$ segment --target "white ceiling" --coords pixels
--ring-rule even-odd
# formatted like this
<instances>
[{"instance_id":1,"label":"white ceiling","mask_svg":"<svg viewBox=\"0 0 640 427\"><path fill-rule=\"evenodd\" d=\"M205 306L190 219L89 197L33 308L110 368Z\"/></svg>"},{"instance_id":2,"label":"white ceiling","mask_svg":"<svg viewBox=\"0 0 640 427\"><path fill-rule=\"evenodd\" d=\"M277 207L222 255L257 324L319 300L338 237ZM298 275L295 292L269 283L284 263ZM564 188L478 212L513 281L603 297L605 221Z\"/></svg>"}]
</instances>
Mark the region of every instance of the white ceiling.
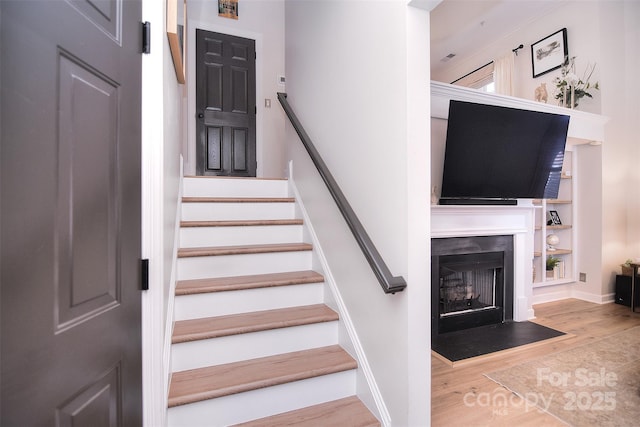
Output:
<instances>
[{"instance_id":1,"label":"white ceiling","mask_svg":"<svg viewBox=\"0 0 640 427\"><path fill-rule=\"evenodd\" d=\"M442 59L451 54L455 54L459 58L467 56L482 47L506 35L518 30L528 23L546 14L564 4L566 0L443 0L436 8L431 11L431 68L433 72L447 65Z\"/></svg>"}]
</instances>

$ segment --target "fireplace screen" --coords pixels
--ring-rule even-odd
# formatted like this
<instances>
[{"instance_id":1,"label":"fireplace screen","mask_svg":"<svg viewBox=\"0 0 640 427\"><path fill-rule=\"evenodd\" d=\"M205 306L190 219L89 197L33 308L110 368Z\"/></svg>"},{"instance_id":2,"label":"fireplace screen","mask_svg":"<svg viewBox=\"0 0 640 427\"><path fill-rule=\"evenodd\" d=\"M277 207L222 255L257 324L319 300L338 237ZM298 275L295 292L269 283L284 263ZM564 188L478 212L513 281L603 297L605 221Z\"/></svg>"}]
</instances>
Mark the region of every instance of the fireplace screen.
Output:
<instances>
[{"instance_id":1,"label":"fireplace screen","mask_svg":"<svg viewBox=\"0 0 640 427\"><path fill-rule=\"evenodd\" d=\"M440 287L440 301L441 305L440 312L441 317L470 311L487 309L496 307L496 268L482 269L476 269L464 271L456 271L455 266L446 266L441 268Z\"/></svg>"},{"instance_id":2,"label":"fireplace screen","mask_svg":"<svg viewBox=\"0 0 640 427\"><path fill-rule=\"evenodd\" d=\"M513 319L513 236L472 236L464 237L432 239L431 315L432 327L432 337L442 334L480 326L498 324Z\"/></svg>"},{"instance_id":3,"label":"fireplace screen","mask_svg":"<svg viewBox=\"0 0 640 427\"><path fill-rule=\"evenodd\" d=\"M504 319L504 252L486 252L437 256L438 285L438 329L440 333L447 332L489 324L501 323Z\"/></svg>"}]
</instances>

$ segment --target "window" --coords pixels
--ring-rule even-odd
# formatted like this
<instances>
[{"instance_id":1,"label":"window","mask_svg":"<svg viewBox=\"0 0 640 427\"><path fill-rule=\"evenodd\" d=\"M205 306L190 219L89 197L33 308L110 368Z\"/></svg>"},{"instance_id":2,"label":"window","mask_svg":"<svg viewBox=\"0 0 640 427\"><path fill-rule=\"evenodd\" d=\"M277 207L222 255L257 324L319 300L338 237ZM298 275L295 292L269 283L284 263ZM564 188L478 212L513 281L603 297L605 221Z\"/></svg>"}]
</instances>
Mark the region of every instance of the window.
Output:
<instances>
[{"instance_id":1,"label":"window","mask_svg":"<svg viewBox=\"0 0 640 427\"><path fill-rule=\"evenodd\" d=\"M485 92L495 93L494 72L494 63L491 62L454 81L452 84L478 89Z\"/></svg>"}]
</instances>

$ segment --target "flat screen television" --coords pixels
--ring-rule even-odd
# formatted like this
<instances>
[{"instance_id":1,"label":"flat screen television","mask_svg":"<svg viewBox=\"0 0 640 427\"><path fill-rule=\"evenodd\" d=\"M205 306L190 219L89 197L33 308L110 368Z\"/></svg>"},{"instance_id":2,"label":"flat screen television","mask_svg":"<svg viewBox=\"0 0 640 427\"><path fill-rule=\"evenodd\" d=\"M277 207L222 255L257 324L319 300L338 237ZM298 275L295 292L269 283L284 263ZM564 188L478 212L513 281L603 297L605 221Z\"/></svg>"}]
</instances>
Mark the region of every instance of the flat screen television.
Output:
<instances>
[{"instance_id":1,"label":"flat screen television","mask_svg":"<svg viewBox=\"0 0 640 427\"><path fill-rule=\"evenodd\" d=\"M451 100L449 109L440 204L517 204L517 199L557 198L562 168L569 121L569 115L556 114Z\"/></svg>"}]
</instances>

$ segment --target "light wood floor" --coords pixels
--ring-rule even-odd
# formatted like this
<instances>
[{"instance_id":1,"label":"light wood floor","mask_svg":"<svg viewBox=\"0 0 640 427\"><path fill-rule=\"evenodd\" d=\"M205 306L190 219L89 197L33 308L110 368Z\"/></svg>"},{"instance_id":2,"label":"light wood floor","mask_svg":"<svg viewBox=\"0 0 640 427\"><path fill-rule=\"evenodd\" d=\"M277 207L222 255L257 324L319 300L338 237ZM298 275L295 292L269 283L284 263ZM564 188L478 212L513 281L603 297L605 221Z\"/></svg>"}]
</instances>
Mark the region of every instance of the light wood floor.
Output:
<instances>
[{"instance_id":1,"label":"light wood floor","mask_svg":"<svg viewBox=\"0 0 640 427\"><path fill-rule=\"evenodd\" d=\"M576 347L636 326L640 326L640 313L632 313L628 307L615 304L600 305L572 299L534 306L537 323L571 334L570 338L482 359L477 362L454 367L432 356L432 426L537 426L566 426L555 418L534 408L526 408L524 403L514 395L509 407L494 407L486 397L494 395L498 385L484 376L484 374L518 364L534 358ZM503 389L498 393L505 393Z\"/></svg>"}]
</instances>

